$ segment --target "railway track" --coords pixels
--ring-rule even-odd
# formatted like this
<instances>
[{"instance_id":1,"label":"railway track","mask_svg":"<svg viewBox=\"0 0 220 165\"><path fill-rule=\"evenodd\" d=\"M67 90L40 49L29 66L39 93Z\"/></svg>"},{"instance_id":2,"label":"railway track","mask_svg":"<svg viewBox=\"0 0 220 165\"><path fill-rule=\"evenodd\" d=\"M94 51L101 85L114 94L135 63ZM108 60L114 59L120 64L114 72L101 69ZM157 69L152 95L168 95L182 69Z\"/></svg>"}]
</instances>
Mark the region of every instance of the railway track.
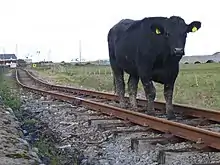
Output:
<instances>
[{"instance_id":1,"label":"railway track","mask_svg":"<svg viewBox=\"0 0 220 165\"><path fill-rule=\"evenodd\" d=\"M156 102L157 116L150 116L140 112L135 112L131 110L128 110L117 107L117 96L111 94L100 92L92 91L61 86L49 84L40 80L35 77L29 72L25 70L16 70L16 79L19 85L33 92L45 95L49 95L54 98L62 100L78 105L80 105L107 115L131 122L132 123L147 127L170 135L169 137L175 136L201 144L201 146L207 146L219 150L220 148L220 132L218 124L220 120L220 113L217 111L205 109L200 109L192 107L187 107L180 105L174 105L175 109L180 113L176 121L169 121L164 118L164 103ZM144 104L144 100L138 100L140 109ZM186 117L180 117L183 113Z\"/></svg>"},{"instance_id":2,"label":"railway track","mask_svg":"<svg viewBox=\"0 0 220 165\"><path fill-rule=\"evenodd\" d=\"M118 96L110 93L82 89L70 87L49 84L41 80L36 78L32 73L26 70L25 70L28 75L35 81L45 86L47 86L51 89L62 91L67 93L76 94L82 97L91 96L97 98L107 99L101 101L113 101L118 102L119 99ZM189 116L193 117L200 118L204 121L204 120L208 120L218 122L220 122L220 110L216 110L201 108L194 107L186 105L176 104L174 104L174 111L181 116L189 117ZM155 108L162 116L160 117L165 117L165 102L155 101ZM137 99L139 110L141 112L146 103L146 99ZM126 98L127 102L129 99L127 96ZM162 114L160 113L163 112Z\"/></svg>"}]
</instances>

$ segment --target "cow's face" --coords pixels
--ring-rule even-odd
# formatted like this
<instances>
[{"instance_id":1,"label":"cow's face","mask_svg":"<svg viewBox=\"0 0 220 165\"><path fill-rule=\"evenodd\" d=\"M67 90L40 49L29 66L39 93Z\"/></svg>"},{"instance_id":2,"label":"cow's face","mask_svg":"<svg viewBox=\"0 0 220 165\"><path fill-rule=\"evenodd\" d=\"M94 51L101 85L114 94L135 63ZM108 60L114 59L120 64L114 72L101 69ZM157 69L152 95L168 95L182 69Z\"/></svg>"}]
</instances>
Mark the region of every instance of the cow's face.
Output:
<instances>
[{"instance_id":1,"label":"cow's face","mask_svg":"<svg viewBox=\"0 0 220 165\"><path fill-rule=\"evenodd\" d=\"M173 16L168 19L167 20L165 24L161 25L152 25L151 29L152 29L154 33L158 35L162 35L166 38L168 46L169 46L171 55L179 56L183 56L185 53L184 48L185 50L185 45L186 41L187 33L192 32L196 32L201 26L201 22L197 21L194 21L189 24L186 24L184 20L182 18L174 16Z\"/></svg>"}]
</instances>

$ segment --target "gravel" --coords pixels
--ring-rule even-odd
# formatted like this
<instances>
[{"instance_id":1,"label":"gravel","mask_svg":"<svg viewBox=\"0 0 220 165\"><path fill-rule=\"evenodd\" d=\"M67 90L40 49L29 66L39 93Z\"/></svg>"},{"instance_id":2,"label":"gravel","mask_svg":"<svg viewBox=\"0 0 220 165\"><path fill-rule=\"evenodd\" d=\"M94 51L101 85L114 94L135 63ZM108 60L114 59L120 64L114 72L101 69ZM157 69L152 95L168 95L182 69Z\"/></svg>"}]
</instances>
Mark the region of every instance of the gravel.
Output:
<instances>
[{"instance_id":1,"label":"gravel","mask_svg":"<svg viewBox=\"0 0 220 165\"><path fill-rule=\"evenodd\" d=\"M164 144L157 143L152 145L149 140L143 140L139 141L138 150L136 151L131 150L131 138L140 137L148 138L151 137L157 137L161 135L151 132L119 134L115 137L110 129L99 129L98 124L109 122L111 120L94 122L90 127L88 124L88 120L92 118L102 118L102 116L87 115L95 113L82 107L76 107L64 102L49 100L49 97L43 97L34 95L30 93L25 93L22 97L25 103L23 107L33 112L38 119L48 124L48 127L61 139L57 145L57 148L63 151L73 151L78 153L78 161L83 165L135 165L154 165L158 164L173 165L188 165L196 163L220 163L220 152L201 152L197 151L179 152L175 150L182 149L189 150L193 145L189 142L182 142L171 144L172 143ZM55 81L40 75L36 72L32 72L38 77L50 83ZM142 127L136 126L132 126L125 129L139 129ZM137 96L142 99L145 94L142 93ZM66 157L71 157L71 155L66 152Z\"/></svg>"},{"instance_id":2,"label":"gravel","mask_svg":"<svg viewBox=\"0 0 220 165\"><path fill-rule=\"evenodd\" d=\"M209 152L205 153L201 153L197 151L185 152L175 152L165 151L167 150L186 149L192 147L191 142L183 142L172 144L151 144L149 140L139 140L138 151L131 150L131 138L140 137L148 138L151 137L157 137L161 134L151 132L133 133L124 133L114 136L112 131L114 128L103 129L99 128L100 124L108 122L112 123L116 121L112 120L100 120L92 121L92 125L88 125L88 120L95 118L103 118L102 114L98 116L93 115L95 112L88 110L83 107L77 107L65 102L51 100L47 97L38 96L34 94L25 92L21 97L23 101L22 108L32 112L34 117L47 124L49 129L60 139L55 143L57 148L61 151L65 152L65 159L71 160L73 153L78 154L77 158L81 165L148 165L164 164L168 165L172 164L177 165L188 165L194 163L212 163L220 160L220 153L213 153ZM131 126L130 127L118 128L119 129L140 129L144 127ZM165 152L165 164L163 161L164 154Z\"/></svg>"}]
</instances>

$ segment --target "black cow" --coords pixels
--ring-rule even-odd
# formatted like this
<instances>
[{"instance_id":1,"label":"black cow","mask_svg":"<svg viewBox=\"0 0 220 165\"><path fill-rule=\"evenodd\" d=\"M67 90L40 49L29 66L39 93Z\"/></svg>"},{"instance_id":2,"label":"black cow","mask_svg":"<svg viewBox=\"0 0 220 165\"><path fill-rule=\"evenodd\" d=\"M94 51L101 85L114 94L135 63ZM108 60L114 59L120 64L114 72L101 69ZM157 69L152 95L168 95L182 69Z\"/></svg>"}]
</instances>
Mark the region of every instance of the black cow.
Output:
<instances>
[{"instance_id":1,"label":"black cow","mask_svg":"<svg viewBox=\"0 0 220 165\"><path fill-rule=\"evenodd\" d=\"M182 18L177 16L173 16L169 18L165 17L150 17L139 20L123 19L111 28L108 33L108 43L110 63L113 73L114 82L117 94L119 95L119 100L122 107L126 107L125 96L124 71L129 74L128 88L130 103L134 109L137 107L136 97L137 93L137 86L140 78L143 85L146 97L148 114L154 114L154 100L156 96L156 90L152 81L164 84L164 95L166 102L166 111L168 119L175 119L172 102L174 84L179 72L179 61L185 53L184 51L187 33L197 31L201 26L201 22L197 21L194 21L187 25Z\"/></svg>"}]
</instances>

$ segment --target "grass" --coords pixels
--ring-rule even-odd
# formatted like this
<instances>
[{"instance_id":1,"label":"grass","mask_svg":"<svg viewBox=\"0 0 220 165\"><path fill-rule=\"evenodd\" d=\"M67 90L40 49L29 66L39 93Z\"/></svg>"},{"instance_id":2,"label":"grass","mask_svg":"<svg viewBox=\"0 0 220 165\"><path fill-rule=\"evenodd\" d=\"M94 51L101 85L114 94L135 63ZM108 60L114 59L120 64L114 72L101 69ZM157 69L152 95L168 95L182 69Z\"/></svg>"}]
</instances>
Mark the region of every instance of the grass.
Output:
<instances>
[{"instance_id":1,"label":"grass","mask_svg":"<svg viewBox=\"0 0 220 165\"><path fill-rule=\"evenodd\" d=\"M174 92L174 103L186 104L195 106L200 107L205 107L209 108L220 109L220 64L215 63L211 63L207 64L182 64L180 67L180 72L176 81ZM101 91L113 91L113 86L112 75L111 70L109 66L66 66L56 65L58 66L53 66L47 69L36 68L39 72L45 76L52 78L60 84L66 84L73 85L77 87L84 87L94 89ZM158 100L164 101L163 92L163 86L156 83L157 95ZM139 86L138 90L143 91L142 85L139 81ZM126 73L125 78L125 82L127 82L128 76Z\"/></svg>"},{"instance_id":2,"label":"grass","mask_svg":"<svg viewBox=\"0 0 220 165\"><path fill-rule=\"evenodd\" d=\"M14 89L15 85L14 79L13 81L10 77L9 77L4 74L0 74L0 96L2 97L3 103L11 108L15 111L17 111L20 107L21 104L19 95L17 94L16 93Z\"/></svg>"},{"instance_id":3,"label":"grass","mask_svg":"<svg viewBox=\"0 0 220 165\"><path fill-rule=\"evenodd\" d=\"M56 165L60 163L58 163L59 161L59 157L60 156L56 155L55 149L56 150L54 145L51 141L50 143L46 138L39 137L41 138L33 145L38 148L40 153L45 157L51 158L50 159L50 161L51 165Z\"/></svg>"}]
</instances>

